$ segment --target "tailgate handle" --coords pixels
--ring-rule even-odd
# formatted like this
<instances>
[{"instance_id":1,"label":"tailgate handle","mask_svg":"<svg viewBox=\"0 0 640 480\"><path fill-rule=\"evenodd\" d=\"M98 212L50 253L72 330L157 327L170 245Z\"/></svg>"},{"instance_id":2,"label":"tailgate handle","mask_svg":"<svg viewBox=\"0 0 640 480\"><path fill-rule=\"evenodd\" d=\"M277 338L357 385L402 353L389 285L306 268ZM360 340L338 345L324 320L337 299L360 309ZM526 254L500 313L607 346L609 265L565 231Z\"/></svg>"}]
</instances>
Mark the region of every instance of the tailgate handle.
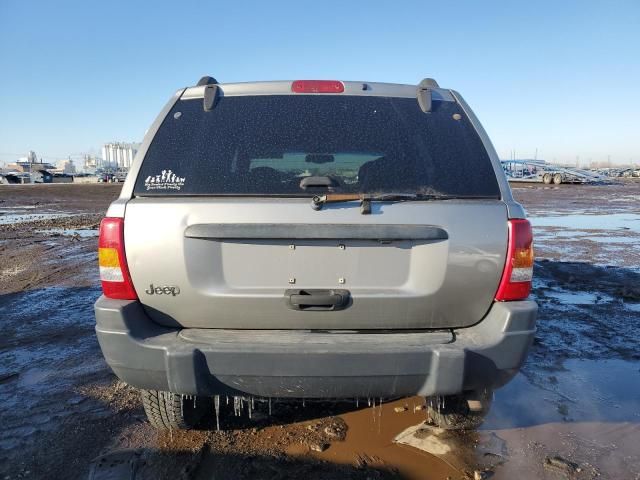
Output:
<instances>
[{"instance_id":1,"label":"tailgate handle","mask_svg":"<svg viewBox=\"0 0 640 480\"><path fill-rule=\"evenodd\" d=\"M346 290L295 289L285 290L285 300L288 307L295 310L314 311L335 311L344 309L350 304L350 292Z\"/></svg>"}]
</instances>

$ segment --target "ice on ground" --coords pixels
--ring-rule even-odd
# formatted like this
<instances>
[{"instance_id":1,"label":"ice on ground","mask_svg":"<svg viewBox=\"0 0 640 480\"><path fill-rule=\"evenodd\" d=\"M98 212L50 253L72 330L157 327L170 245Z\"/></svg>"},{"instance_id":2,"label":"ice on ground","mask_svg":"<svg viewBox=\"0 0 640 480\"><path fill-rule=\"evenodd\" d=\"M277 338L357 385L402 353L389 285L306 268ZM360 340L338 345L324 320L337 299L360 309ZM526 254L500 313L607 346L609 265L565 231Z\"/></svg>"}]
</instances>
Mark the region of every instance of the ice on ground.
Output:
<instances>
[{"instance_id":1,"label":"ice on ground","mask_svg":"<svg viewBox=\"0 0 640 480\"><path fill-rule=\"evenodd\" d=\"M0 210L0 215L2 215L6 213L12 213L19 210L33 210L39 207L39 205L16 205L18 206L6 207L1 207Z\"/></svg>"},{"instance_id":2,"label":"ice on ground","mask_svg":"<svg viewBox=\"0 0 640 480\"><path fill-rule=\"evenodd\" d=\"M591 214L573 214L553 216L549 215L545 216L534 216L530 217L531 224L535 227L559 227L576 230L616 230L620 229L629 230L635 233L640 233L640 215L632 213L614 213L605 215Z\"/></svg>"},{"instance_id":3,"label":"ice on ground","mask_svg":"<svg viewBox=\"0 0 640 480\"><path fill-rule=\"evenodd\" d=\"M628 310L635 312L640 312L640 303L624 303L624 307L627 311Z\"/></svg>"},{"instance_id":4,"label":"ice on ground","mask_svg":"<svg viewBox=\"0 0 640 480\"><path fill-rule=\"evenodd\" d=\"M86 238L97 237L99 232L95 229L75 229L53 228L42 230L37 230L36 233L40 233L50 235L57 235L68 236Z\"/></svg>"},{"instance_id":5,"label":"ice on ground","mask_svg":"<svg viewBox=\"0 0 640 480\"><path fill-rule=\"evenodd\" d=\"M582 230L564 230L552 231L536 228L534 238L534 243L560 240L565 241L579 242L585 240L606 244L638 244L638 237L634 235L625 236L617 235L610 235L604 234L608 231L603 231L603 234L596 234L592 231Z\"/></svg>"},{"instance_id":6,"label":"ice on ground","mask_svg":"<svg viewBox=\"0 0 640 480\"><path fill-rule=\"evenodd\" d=\"M435 427L427 427L423 423L408 428L399 434L394 438L394 442L408 445L434 455L443 455L452 451L452 446L443 437L446 432L443 429ZM425 432L425 428L428 428L429 433L420 435L419 432Z\"/></svg>"},{"instance_id":7,"label":"ice on ground","mask_svg":"<svg viewBox=\"0 0 640 480\"><path fill-rule=\"evenodd\" d=\"M66 217L70 216L72 214L64 213L35 213L33 214L8 214L0 216L0 225L8 225L18 223L30 222L43 220L47 220Z\"/></svg>"},{"instance_id":8,"label":"ice on ground","mask_svg":"<svg viewBox=\"0 0 640 480\"><path fill-rule=\"evenodd\" d=\"M591 292L580 291L556 290L550 290L545 292L545 296L555 299L564 304L585 305L592 305L598 303L609 303L614 301L614 298L607 295L591 293Z\"/></svg>"}]
</instances>

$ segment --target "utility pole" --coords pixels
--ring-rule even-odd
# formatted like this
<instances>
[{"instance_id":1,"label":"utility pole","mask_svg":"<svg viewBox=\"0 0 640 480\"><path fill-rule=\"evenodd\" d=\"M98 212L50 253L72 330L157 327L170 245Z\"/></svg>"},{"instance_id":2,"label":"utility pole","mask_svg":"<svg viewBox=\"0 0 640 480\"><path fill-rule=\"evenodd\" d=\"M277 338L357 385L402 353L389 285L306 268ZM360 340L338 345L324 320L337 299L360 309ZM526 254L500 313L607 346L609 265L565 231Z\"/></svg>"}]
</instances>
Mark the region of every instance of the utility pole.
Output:
<instances>
[{"instance_id":1,"label":"utility pole","mask_svg":"<svg viewBox=\"0 0 640 480\"><path fill-rule=\"evenodd\" d=\"M35 153L31 151L30 150L28 154L29 162L29 175L30 183L34 183L33 170L33 159L35 155Z\"/></svg>"}]
</instances>

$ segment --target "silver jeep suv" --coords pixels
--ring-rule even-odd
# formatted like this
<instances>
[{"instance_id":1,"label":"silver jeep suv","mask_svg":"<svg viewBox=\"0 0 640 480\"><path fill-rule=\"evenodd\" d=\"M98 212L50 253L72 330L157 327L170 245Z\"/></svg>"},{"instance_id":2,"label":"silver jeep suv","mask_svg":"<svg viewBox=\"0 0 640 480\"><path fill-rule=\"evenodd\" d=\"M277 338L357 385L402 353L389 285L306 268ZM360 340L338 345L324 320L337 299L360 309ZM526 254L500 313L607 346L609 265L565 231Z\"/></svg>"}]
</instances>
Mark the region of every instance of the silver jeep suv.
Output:
<instances>
[{"instance_id":1,"label":"silver jeep suv","mask_svg":"<svg viewBox=\"0 0 640 480\"><path fill-rule=\"evenodd\" d=\"M99 260L103 294L95 304L97 336L106 360L119 378L140 390L149 420L158 427L195 428L219 405L220 395L246 398L341 398L425 396L432 421L444 428L477 427L489 406L494 390L509 381L523 363L535 332L536 303L527 299L531 286L533 259L531 228L522 207L514 200L494 148L474 114L456 91L441 88L430 78L417 85L307 80L224 84L205 76L196 86L179 90L149 128L118 199L112 203L100 229Z\"/></svg>"}]
</instances>

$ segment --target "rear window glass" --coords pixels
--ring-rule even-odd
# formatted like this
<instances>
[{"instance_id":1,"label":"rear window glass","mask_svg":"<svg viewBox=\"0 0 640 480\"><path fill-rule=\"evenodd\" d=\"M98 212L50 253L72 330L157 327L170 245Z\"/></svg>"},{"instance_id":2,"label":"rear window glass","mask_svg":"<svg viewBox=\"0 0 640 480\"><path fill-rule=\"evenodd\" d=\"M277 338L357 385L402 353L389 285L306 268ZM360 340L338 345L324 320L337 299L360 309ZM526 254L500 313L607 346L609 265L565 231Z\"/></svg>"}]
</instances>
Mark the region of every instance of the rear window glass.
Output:
<instances>
[{"instance_id":1,"label":"rear window glass","mask_svg":"<svg viewBox=\"0 0 640 480\"><path fill-rule=\"evenodd\" d=\"M414 98L325 95L221 96L212 111L204 111L202 99L181 100L176 103L161 125L146 154L134 190L134 195L266 195L309 196L328 190L326 186L303 189L300 182L306 177L330 177L332 185L331 191L341 193L420 193L465 196L500 197L500 192L490 160L477 134L457 102L435 101L431 113L423 113Z\"/></svg>"}]
</instances>

